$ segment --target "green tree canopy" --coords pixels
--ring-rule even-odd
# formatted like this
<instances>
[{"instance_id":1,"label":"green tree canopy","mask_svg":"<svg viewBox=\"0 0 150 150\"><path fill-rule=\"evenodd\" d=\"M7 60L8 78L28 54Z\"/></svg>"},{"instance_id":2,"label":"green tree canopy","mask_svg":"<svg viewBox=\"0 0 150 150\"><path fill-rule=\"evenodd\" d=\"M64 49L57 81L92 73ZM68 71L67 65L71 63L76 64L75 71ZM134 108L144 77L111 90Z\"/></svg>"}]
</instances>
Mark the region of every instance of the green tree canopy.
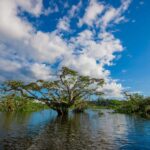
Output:
<instances>
[{"instance_id":1,"label":"green tree canopy","mask_svg":"<svg viewBox=\"0 0 150 150\"><path fill-rule=\"evenodd\" d=\"M57 74L53 75L54 79L49 81L39 80L35 82L25 83L26 82L11 80L13 81L6 81L1 87L2 90L5 94L14 93L23 97L27 97L31 99L36 99L40 101L44 101L50 107L58 112L58 114L63 114L67 112L69 107L73 106L76 101L80 100L84 100L91 95L98 96L103 94L100 90L99 92L100 87L104 84L104 80L102 79L92 78L88 76L83 76L81 75L77 72L73 70L66 67L62 67L62 68Z\"/></svg>"}]
</instances>

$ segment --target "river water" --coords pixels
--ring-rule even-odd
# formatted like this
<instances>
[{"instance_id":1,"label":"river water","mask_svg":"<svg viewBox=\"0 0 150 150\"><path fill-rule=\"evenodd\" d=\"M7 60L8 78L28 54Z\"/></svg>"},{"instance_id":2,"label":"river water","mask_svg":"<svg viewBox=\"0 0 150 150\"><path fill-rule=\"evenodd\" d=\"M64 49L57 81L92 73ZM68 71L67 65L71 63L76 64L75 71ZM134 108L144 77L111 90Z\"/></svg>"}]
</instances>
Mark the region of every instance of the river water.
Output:
<instances>
[{"instance_id":1,"label":"river water","mask_svg":"<svg viewBox=\"0 0 150 150\"><path fill-rule=\"evenodd\" d=\"M102 116L99 110L94 110L88 109L85 113L79 114L74 114L70 112L69 116L64 118L58 117L54 111L50 110L46 110L37 112L29 113L0 113L0 150L56 150L150 150L150 121L136 116L132 116L121 114L112 113L112 110L103 110L104 114Z\"/></svg>"}]
</instances>

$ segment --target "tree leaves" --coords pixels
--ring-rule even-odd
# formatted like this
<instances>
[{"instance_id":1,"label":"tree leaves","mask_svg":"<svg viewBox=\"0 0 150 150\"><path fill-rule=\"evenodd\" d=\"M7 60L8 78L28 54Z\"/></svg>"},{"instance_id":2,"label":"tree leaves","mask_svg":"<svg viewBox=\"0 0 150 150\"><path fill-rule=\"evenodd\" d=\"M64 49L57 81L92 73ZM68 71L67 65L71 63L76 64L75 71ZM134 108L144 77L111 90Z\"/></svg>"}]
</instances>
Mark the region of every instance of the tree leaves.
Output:
<instances>
[{"instance_id":1,"label":"tree leaves","mask_svg":"<svg viewBox=\"0 0 150 150\"><path fill-rule=\"evenodd\" d=\"M74 105L75 102L82 99L83 100L87 98L88 96L95 95L99 96L103 94L101 91L98 91L99 87L100 87L104 84L104 80L103 79L91 78L88 76L79 75L78 72L75 71L66 67L62 67L62 68L59 73L55 75L55 80L46 81L42 80L37 80L39 81L29 83L25 83L22 81L18 81L12 80L14 81L8 81L4 83L4 87L15 92L20 92L21 96L28 97L33 99L37 99L40 101L44 100L47 104L53 108L57 106L58 110L58 106L62 108L60 109L65 109L61 107L65 107L68 108L73 105Z\"/></svg>"}]
</instances>

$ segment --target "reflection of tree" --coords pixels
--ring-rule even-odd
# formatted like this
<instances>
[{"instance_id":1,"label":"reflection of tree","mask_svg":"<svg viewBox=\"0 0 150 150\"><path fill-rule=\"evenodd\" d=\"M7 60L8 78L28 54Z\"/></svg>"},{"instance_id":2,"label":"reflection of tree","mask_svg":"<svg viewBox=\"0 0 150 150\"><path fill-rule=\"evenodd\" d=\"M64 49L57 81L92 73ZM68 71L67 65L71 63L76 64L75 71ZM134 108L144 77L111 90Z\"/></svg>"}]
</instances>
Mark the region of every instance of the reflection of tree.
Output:
<instances>
[{"instance_id":1,"label":"reflection of tree","mask_svg":"<svg viewBox=\"0 0 150 150\"><path fill-rule=\"evenodd\" d=\"M2 134L3 136L0 135L0 142L3 150L4 149L13 149L17 150L19 147L20 146L24 147L24 148L28 147L31 143L31 138L27 136L27 130L28 126L27 124L31 114L29 113L25 113L17 112L19 113L11 112L4 112L0 114L1 121L0 124L0 134Z\"/></svg>"},{"instance_id":2,"label":"reflection of tree","mask_svg":"<svg viewBox=\"0 0 150 150\"><path fill-rule=\"evenodd\" d=\"M89 113L78 114L74 114L69 116L65 118L64 117L60 117L56 118L56 120L50 123L44 131L37 137L33 143L34 143L30 149L40 149L61 150L59 149L66 150L75 150L79 149L80 150L84 149L88 150L97 149L103 149L105 148L110 149L108 148L113 149L114 143L114 139L111 140L106 133L101 130L100 121L100 119L98 115L98 112L96 112L92 115L90 115L90 111Z\"/></svg>"},{"instance_id":3,"label":"reflection of tree","mask_svg":"<svg viewBox=\"0 0 150 150\"><path fill-rule=\"evenodd\" d=\"M71 114L65 117L56 117L56 113L49 114L46 118L53 118L49 120L49 125L45 127L39 136L37 136L33 142L33 145L29 148L30 150L34 149L53 150L75 150L80 149L78 150L87 149L85 150L113 149L117 150L118 147L129 144L130 145L131 140L134 140L132 135L135 134L146 135L147 129L149 124L145 123L145 120L141 120L133 116L128 116L121 114L112 114L104 112L104 116L99 116L97 111L92 111L88 110L88 112L80 114ZM1 120L0 125L5 126L0 128L5 130L0 131L0 141L1 145L6 144L7 145L6 149L11 149L9 144L13 144L14 150L17 147L21 146L25 148L30 147L32 140L29 136L29 134L36 131L36 128L39 128L38 123L34 124L33 128L28 128L27 122L32 124L31 120L38 119L39 115L32 114L33 117L30 117L30 114L16 114L6 113L4 116L4 113L0 113ZM10 136L2 137L4 135L3 132L7 132L11 133ZM10 132L12 128L16 129L14 134ZM44 119L40 120L39 118L41 124L43 124ZM41 118L45 117L42 114ZM5 139L5 143L4 143L3 139Z\"/></svg>"},{"instance_id":4,"label":"reflection of tree","mask_svg":"<svg viewBox=\"0 0 150 150\"><path fill-rule=\"evenodd\" d=\"M4 129L8 130L15 126L17 126L15 127L19 126L23 124L26 124L27 123L29 119L31 114L29 113L21 112L15 113L17 112L4 112L6 113L2 113L1 120L2 121L1 124L3 128Z\"/></svg>"},{"instance_id":5,"label":"reflection of tree","mask_svg":"<svg viewBox=\"0 0 150 150\"><path fill-rule=\"evenodd\" d=\"M56 115L57 114L50 110L43 110L45 111L30 113L32 112L26 113L28 112L16 112L18 113L12 112L4 113L0 113L0 119L1 117L0 124L0 145L5 147L2 149L11 149L12 145L14 150L20 149L26 149L30 146L33 139L39 132L41 129L45 127L45 125L55 118Z\"/></svg>"}]
</instances>

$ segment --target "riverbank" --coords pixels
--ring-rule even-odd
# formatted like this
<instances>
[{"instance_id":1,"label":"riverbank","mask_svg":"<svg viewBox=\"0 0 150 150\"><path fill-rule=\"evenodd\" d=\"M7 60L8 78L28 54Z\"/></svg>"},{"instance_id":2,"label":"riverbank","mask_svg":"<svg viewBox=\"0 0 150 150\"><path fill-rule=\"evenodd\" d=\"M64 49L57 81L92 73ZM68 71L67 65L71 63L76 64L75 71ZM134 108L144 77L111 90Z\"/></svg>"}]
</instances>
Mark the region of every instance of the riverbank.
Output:
<instances>
[{"instance_id":1,"label":"riverbank","mask_svg":"<svg viewBox=\"0 0 150 150\"><path fill-rule=\"evenodd\" d=\"M97 109L112 109L115 111L113 112L119 113L133 115L137 115L141 117L148 118L149 120L150 116L150 97L144 97L140 95L136 94L132 95L130 99L121 101L117 100L106 100L102 99L104 100L94 101L88 102L88 108Z\"/></svg>"},{"instance_id":2,"label":"riverbank","mask_svg":"<svg viewBox=\"0 0 150 150\"><path fill-rule=\"evenodd\" d=\"M113 110L117 109L122 106L124 102L123 101L115 100L110 100L102 99L104 100L93 101L89 101L87 102L88 108L97 109L113 109Z\"/></svg>"}]
</instances>

